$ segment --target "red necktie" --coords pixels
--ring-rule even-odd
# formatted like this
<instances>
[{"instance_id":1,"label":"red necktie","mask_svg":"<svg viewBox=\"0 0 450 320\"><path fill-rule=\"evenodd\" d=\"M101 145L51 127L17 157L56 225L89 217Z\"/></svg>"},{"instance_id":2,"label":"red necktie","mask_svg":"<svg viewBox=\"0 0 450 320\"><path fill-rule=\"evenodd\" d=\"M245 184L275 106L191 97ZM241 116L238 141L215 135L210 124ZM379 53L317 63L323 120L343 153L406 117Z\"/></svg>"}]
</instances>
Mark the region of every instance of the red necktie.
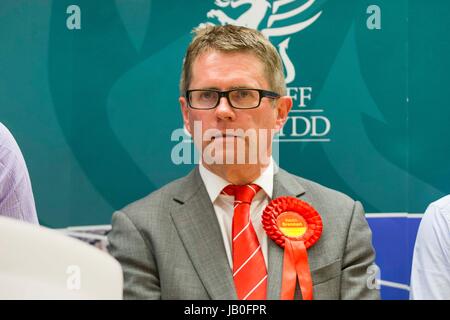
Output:
<instances>
[{"instance_id":1,"label":"red necktie","mask_svg":"<svg viewBox=\"0 0 450 320\"><path fill-rule=\"evenodd\" d=\"M262 300L266 299L267 285L267 272L262 250L250 218L250 207L252 200L256 194L261 188L254 184L241 186L237 185L228 185L221 193L228 195L232 195L235 197L234 204L234 210L232 232L233 277L236 289L238 299L243 300Z\"/></svg>"}]
</instances>

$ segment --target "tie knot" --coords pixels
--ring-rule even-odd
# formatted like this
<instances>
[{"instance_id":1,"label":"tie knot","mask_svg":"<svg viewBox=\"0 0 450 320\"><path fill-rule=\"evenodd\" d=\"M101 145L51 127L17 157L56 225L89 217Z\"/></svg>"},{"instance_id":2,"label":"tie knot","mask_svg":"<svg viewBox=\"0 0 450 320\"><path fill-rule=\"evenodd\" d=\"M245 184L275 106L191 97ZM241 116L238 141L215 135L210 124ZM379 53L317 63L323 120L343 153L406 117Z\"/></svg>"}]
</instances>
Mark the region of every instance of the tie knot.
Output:
<instances>
[{"instance_id":1,"label":"tie knot","mask_svg":"<svg viewBox=\"0 0 450 320\"><path fill-rule=\"evenodd\" d=\"M234 196L236 201L251 203L254 197L258 192L261 188L261 187L255 184L250 184L248 185L229 185L224 188L222 192L222 194Z\"/></svg>"}]
</instances>

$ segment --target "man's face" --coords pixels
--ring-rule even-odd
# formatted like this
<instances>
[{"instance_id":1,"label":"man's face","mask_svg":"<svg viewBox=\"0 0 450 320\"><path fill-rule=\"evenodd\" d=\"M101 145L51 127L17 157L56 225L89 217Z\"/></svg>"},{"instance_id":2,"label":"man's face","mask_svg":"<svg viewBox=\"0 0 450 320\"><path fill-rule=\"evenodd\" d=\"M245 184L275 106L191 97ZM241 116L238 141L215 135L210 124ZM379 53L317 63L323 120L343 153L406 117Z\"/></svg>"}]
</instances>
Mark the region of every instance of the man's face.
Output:
<instances>
[{"instance_id":1,"label":"man's face","mask_svg":"<svg viewBox=\"0 0 450 320\"><path fill-rule=\"evenodd\" d=\"M202 150L215 148L216 152L223 153L223 157L229 152L244 152L235 148L239 139L241 145L245 145L245 152L248 158L249 143L256 143L264 148L267 155L271 156L271 143L274 131L280 130L284 124L292 104L291 97L282 97L275 100L266 97L262 98L259 107L254 109L236 109L230 106L226 98L222 97L217 107L209 110L199 110L190 108L185 97L179 97L185 126L197 142L201 141ZM245 88L271 90L264 72L264 65L254 54L242 52L228 53L212 50L204 53L197 57L192 66L191 81L188 89L216 89L222 91L239 88ZM226 135L231 129L242 129L246 131L253 128L257 135L257 141L249 141L250 139L239 134ZM198 137L198 132L194 132L194 122L201 123L202 129L202 137ZM216 129L222 132L222 137L216 134L212 137L204 133L211 129ZM261 144L261 134L264 130L268 133L265 144Z\"/></svg>"}]
</instances>

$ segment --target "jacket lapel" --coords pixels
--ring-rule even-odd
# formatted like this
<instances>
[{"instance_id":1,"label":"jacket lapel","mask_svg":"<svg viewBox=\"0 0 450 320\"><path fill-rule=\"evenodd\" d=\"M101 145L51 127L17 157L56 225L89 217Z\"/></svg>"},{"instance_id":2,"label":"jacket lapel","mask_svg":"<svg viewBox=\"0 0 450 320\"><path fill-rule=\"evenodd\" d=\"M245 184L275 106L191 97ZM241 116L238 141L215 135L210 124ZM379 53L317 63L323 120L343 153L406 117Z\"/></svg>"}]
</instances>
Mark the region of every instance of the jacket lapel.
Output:
<instances>
[{"instance_id":1,"label":"jacket lapel","mask_svg":"<svg viewBox=\"0 0 450 320\"><path fill-rule=\"evenodd\" d=\"M174 200L181 205L171 211L171 215L176 228L191 260L205 288L212 299L237 299L236 295L231 271L227 257L219 225L215 215L213 205L210 200L205 187L202 181L197 167L186 178L180 189L179 195L174 196Z\"/></svg>"},{"instance_id":2,"label":"jacket lapel","mask_svg":"<svg viewBox=\"0 0 450 320\"><path fill-rule=\"evenodd\" d=\"M268 241L268 287L267 298L270 300L275 300L280 299L282 276L284 250L269 238ZM273 186L273 195L272 199L283 196L301 197L305 192L305 191L301 185L289 174L285 171L275 166L275 170Z\"/></svg>"},{"instance_id":3,"label":"jacket lapel","mask_svg":"<svg viewBox=\"0 0 450 320\"><path fill-rule=\"evenodd\" d=\"M222 299L226 300L237 299L234 284L219 225L214 212L214 207L210 200L197 168L196 167L186 178L180 189L179 195L174 196L174 201L182 206L172 209L170 213L180 237L205 288L212 299ZM267 298L272 301L280 298L284 250L269 238L268 243L268 287ZM303 188L289 173L276 167L273 185L273 199L282 196L300 197L306 192Z\"/></svg>"}]
</instances>

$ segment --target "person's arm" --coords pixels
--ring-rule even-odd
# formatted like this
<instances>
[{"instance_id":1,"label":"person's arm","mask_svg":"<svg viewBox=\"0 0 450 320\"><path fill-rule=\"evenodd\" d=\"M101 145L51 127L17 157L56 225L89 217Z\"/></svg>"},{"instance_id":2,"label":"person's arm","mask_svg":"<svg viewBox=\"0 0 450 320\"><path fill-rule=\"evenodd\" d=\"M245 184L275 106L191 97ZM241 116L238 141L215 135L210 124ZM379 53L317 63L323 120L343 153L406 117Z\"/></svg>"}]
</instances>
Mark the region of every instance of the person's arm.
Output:
<instances>
[{"instance_id":1,"label":"person's arm","mask_svg":"<svg viewBox=\"0 0 450 320\"><path fill-rule=\"evenodd\" d=\"M419 300L422 299L450 299L450 212L445 212L439 205L432 204L427 209L424 215L419 228L414 250L411 278L410 290L410 298Z\"/></svg>"},{"instance_id":2,"label":"person's arm","mask_svg":"<svg viewBox=\"0 0 450 320\"><path fill-rule=\"evenodd\" d=\"M374 276L373 269L375 258L375 252L372 243L372 234L365 217L364 210L360 202L356 201L353 210L352 218L347 237L346 247L343 259L343 270L341 286L341 299L380 299L380 294L378 290L371 280Z\"/></svg>"},{"instance_id":3,"label":"person's arm","mask_svg":"<svg viewBox=\"0 0 450 320\"><path fill-rule=\"evenodd\" d=\"M156 262L152 254L153 250L150 243L146 241L138 229L130 219L124 212L118 211L114 213L112 220L112 229L108 236L109 245L108 250L119 262L123 270L124 280L124 299L161 299L161 294L158 273Z\"/></svg>"},{"instance_id":4,"label":"person's arm","mask_svg":"<svg viewBox=\"0 0 450 320\"><path fill-rule=\"evenodd\" d=\"M35 205L30 179L26 165L21 152L18 146L10 132L4 126L0 124L0 215L22 220L31 223L38 224L38 220Z\"/></svg>"}]
</instances>

